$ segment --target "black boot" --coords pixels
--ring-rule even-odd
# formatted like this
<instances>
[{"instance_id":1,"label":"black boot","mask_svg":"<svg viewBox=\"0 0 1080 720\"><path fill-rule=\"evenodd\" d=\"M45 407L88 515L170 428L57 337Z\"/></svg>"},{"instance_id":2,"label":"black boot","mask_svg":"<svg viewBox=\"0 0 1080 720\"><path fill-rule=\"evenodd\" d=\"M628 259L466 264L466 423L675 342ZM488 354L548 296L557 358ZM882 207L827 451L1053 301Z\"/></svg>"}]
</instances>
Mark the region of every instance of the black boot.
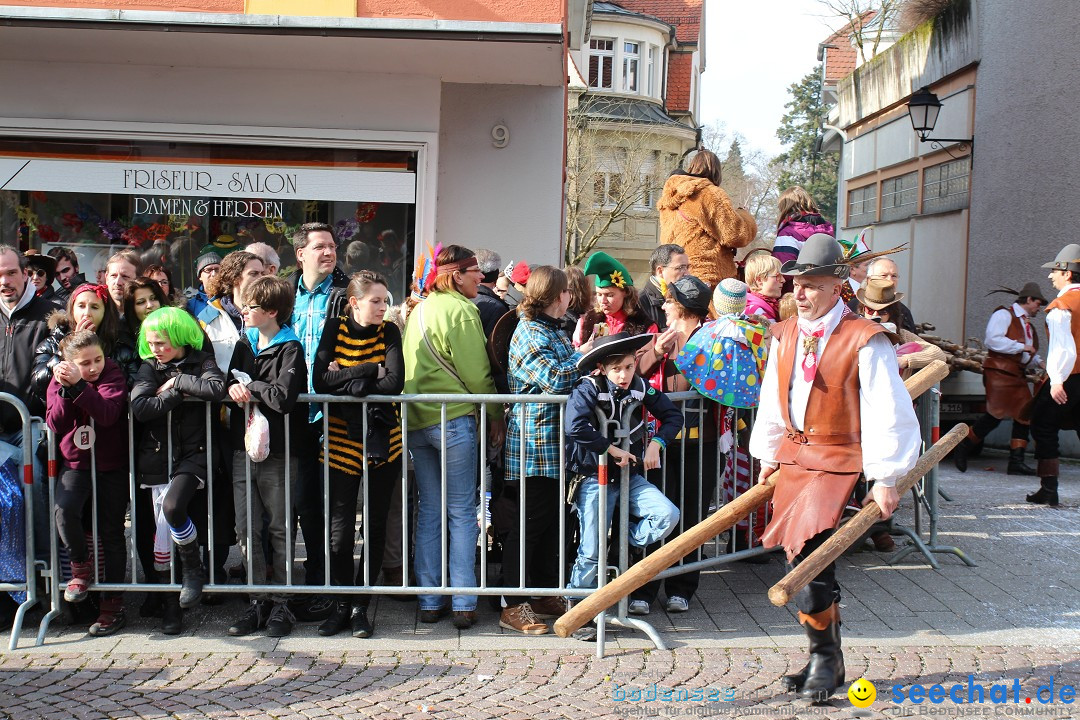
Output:
<instances>
[{"instance_id":1,"label":"black boot","mask_svg":"<svg viewBox=\"0 0 1080 720\"><path fill-rule=\"evenodd\" d=\"M334 636L341 632L349 622L350 615L352 610L351 603L348 599L338 599L335 604L330 616L319 626L318 631L319 635L324 636Z\"/></svg>"},{"instance_id":2,"label":"black boot","mask_svg":"<svg viewBox=\"0 0 1080 720\"><path fill-rule=\"evenodd\" d=\"M957 470L963 473L967 471L969 455L974 448L974 443L971 442L970 438L965 438L962 442L955 447L952 454L953 462Z\"/></svg>"},{"instance_id":3,"label":"black boot","mask_svg":"<svg viewBox=\"0 0 1080 720\"><path fill-rule=\"evenodd\" d=\"M201 598L205 579L204 570L201 558L200 549L196 538L183 545L176 545L177 556L182 560L182 588L179 598L180 608L191 608L198 604Z\"/></svg>"},{"instance_id":4,"label":"black boot","mask_svg":"<svg viewBox=\"0 0 1080 720\"><path fill-rule=\"evenodd\" d=\"M810 666L809 661L801 670L793 674L783 676L782 681L782 685L786 691L799 692L803 688Z\"/></svg>"},{"instance_id":5,"label":"black boot","mask_svg":"<svg viewBox=\"0 0 1080 720\"><path fill-rule=\"evenodd\" d=\"M172 593L162 593L162 623L161 628L164 635L179 635L182 630L182 610L179 601L179 595Z\"/></svg>"},{"instance_id":6,"label":"black boot","mask_svg":"<svg viewBox=\"0 0 1080 720\"><path fill-rule=\"evenodd\" d=\"M1036 470L1024 463L1025 448L1021 447L1011 448L1007 470L1007 475L1033 476L1037 476Z\"/></svg>"},{"instance_id":7,"label":"black boot","mask_svg":"<svg viewBox=\"0 0 1080 720\"><path fill-rule=\"evenodd\" d=\"M825 702L845 680L845 670L841 646L839 614L835 604L827 610L812 616L801 615L800 619L804 621L810 648L810 660L805 671L805 679L801 688L796 692L800 697L816 702ZM819 625L827 623L822 629L816 629L814 625Z\"/></svg>"},{"instance_id":8,"label":"black boot","mask_svg":"<svg viewBox=\"0 0 1080 720\"><path fill-rule=\"evenodd\" d=\"M367 606L356 605L352 607L350 621L353 638L367 638L372 636L374 628L367 616Z\"/></svg>"},{"instance_id":9,"label":"black boot","mask_svg":"<svg viewBox=\"0 0 1080 720\"><path fill-rule=\"evenodd\" d=\"M1027 502L1038 504L1045 504L1054 507L1059 506L1058 489L1058 478L1055 476L1041 478L1041 485L1039 490L1026 496Z\"/></svg>"}]
</instances>

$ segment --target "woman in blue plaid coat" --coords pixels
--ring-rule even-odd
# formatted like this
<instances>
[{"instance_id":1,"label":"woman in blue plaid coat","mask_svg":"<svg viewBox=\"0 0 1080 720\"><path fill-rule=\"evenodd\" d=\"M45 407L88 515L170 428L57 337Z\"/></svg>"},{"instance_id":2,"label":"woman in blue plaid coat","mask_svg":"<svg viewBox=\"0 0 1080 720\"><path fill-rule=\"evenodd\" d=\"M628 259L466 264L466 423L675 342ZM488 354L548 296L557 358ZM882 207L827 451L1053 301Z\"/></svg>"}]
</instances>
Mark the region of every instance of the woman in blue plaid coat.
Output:
<instances>
[{"instance_id":1,"label":"woman in blue plaid coat","mask_svg":"<svg viewBox=\"0 0 1080 720\"><path fill-rule=\"evenodd\" d=\"M505 450L506 480L505 496L514 500L514 520L503 551L503 576L508 587L559 588L559 518L565 506L558 478L562 470L560 459L560 405L519 403L511 406ZM576 363L590 348L586 345L576 352L561 329L560 320L567 311L571 298L566 275L561 269L540 265L532 270L519 310L521 318L509 346L508 382L511 394L569 394L578 376ZM502 627L526 634L545 634L549 628L540 619L558 618L567 609L565 598L552 596L530 601L528 597L507 595L500 621ZM524 533L519 523L518 501L525 505ZM524 549L524 566L520 562L522 545Z\"/></svg>"}]
</instances>

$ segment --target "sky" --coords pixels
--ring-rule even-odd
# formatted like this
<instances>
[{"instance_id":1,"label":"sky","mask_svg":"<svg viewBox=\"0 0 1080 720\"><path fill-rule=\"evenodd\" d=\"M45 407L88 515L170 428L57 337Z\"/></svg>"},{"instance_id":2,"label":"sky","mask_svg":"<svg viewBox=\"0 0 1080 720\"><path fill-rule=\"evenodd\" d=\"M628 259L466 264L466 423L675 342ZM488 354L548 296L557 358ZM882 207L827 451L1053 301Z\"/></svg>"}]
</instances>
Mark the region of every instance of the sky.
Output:
<instances>
[{"instance_id":1,"label":"sky","mask_svg":"<svg viewBox=\"0 0 1080 720\"><path fill-rule=\"evenodd\" d=\"M837 18L826 18L819 0L706 0L706 71L702 76L701 123L705 125L722 122L728 133L738 133L746 138L750 147L761 150L771 156L784 151L775 134L785 110L784 105L788 99L787 88L807 74L817 63L817 45L833 32L827 21L837 28L841 24Z\"/></svg>"}]
</instances>

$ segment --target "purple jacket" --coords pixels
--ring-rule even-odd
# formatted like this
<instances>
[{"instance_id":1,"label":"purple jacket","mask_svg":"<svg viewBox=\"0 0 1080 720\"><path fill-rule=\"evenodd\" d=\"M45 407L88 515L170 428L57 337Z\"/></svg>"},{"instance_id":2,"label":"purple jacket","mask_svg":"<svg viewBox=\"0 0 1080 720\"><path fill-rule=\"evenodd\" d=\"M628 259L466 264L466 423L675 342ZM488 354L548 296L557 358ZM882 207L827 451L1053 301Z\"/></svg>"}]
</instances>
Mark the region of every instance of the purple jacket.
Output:
<instances>
[{"instance_id":1,"label":"purple jacket","mask_svg":"<svg viewBox=\"0 0 1080 720\"><path fill-rule=\"evenodd\" d=\"M81 449L76 444L79 427L90 425L93 417L97 439L108 437L108 441L93 442L98 470L106 471L126 468L128 463L127 432L125 425L128 394L126 376L113 360L106 358L103 371L96 382L90 383L81 380L70 388L64 388L54 379L50 380L47 391L47 424L60 437L59 450L65 465L71 469L89 470L91 466L91 449Z\"/></svg>"},{"instance_id":2,"label":"purple jacket","mask_svg":"<svg viewBox=\"0 0 1080 720\"><path fill-rule=\"evenodd\" d=\"M792 216L792 217L783 221L778 230L772 253L782 264L790 260L795 260L805 240L815 233L823 233L834 236L834 226L826 221L823 217L817 214Z\"/></svg>"},{"instance_id":3,"label":"purple jacket","mask_svg":"<svg viewBox=\"0 0 1080 720\"><path fill-rule=\"evenodd\" d=\"M747 292L745 314L747 315L758 314L773 322L779 320L778 303L778 299L767 298L756 293L752 292Z\"/></svg>"}]
</instances>

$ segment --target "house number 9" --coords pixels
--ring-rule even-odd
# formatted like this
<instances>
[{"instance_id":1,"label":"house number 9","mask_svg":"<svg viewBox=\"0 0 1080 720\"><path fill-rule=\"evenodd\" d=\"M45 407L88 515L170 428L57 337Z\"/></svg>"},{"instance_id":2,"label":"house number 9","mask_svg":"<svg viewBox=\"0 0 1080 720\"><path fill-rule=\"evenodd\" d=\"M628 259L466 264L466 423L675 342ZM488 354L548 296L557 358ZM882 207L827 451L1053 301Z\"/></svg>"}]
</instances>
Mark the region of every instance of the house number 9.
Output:
<instances>
[{"instance_id":1,"label":"house number 9","mask_svg":"<svg viewBox=\"0 0 1080 720\"><path fill-rule=\"evenodd\" d=\"M492 143L495 148L504 148L509 144L510 138L509 129L504 125L500 123L495 125L491 131Z\"/></svg>"}]
</instances>

